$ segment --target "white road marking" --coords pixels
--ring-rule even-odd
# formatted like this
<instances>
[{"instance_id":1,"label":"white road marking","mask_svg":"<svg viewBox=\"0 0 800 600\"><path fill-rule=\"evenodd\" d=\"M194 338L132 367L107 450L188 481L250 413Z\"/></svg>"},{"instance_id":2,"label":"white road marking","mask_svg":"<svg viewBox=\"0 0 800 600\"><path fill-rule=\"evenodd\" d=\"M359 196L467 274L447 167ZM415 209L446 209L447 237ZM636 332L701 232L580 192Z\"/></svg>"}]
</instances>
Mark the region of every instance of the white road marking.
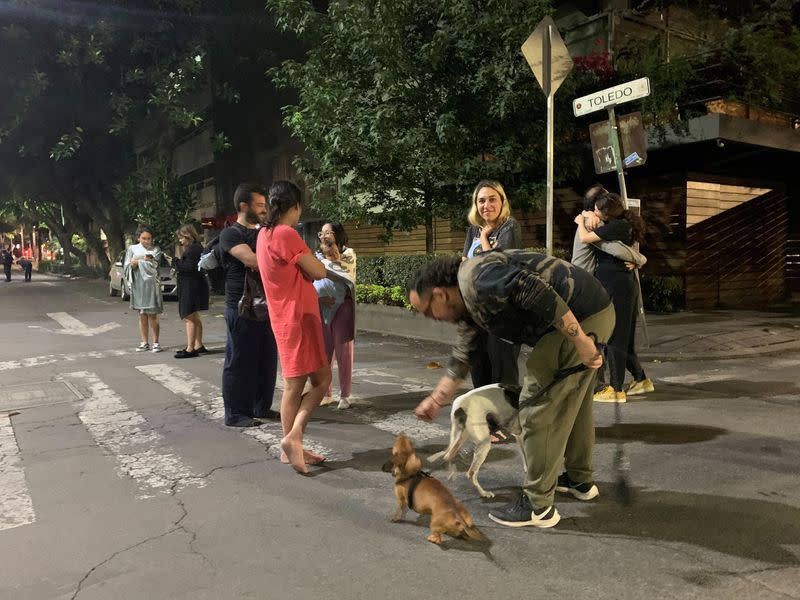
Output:
<instances>
[{"instance_id":1,"label":"white road marking","mask_svg":"<svg viewBox=\"0 0 800 600\"><path fill-rule=\"evenodd\" d=\"M35 514L31 497L28 490L19 449L10 418L6 415L0 415L0 531L17 527L35 522Z\"/></svg>"},{"instance_id":2,"label":"white road marking","mask_svg":"<svg viewBox=\"0 0 800 600\"><path fill-rule=\"evenodd\" d=\"M134 349L126 350L90 351L78 353L48 355L44 355L16 360L4 361L0 362L0 372L26 368L38 367L44 365L65 362L72 362L87 359L99 359L122 356L132 354Z\"/></svg>"},{"instance_id":3,"label":"white road marking","mask_svg":"<svg viewBox=\"0 0 800 600\"><path fill-rule=\"evenodd\" d=\"M422 421L409 412L397 413L387 416L374 409L360 409L353 415L358 419L380 430L396 435L403 434L416 443L420 443L450 435L450 429L436 423Z\"/></svg>"},{"instance_id":4,"label":"white road marking","mask_svg":"<svg viewBox=\"0 0 800 600\"><path fill-rule=\"evenodd\" d=\"M224 406L220 388L182 369L166 364L138 365L137 369L196 408L200 413L211 420L224 421ZM265 423L259 427L243 428L242 433L252 437L265 446L270 454L277 457L280 453L280 442L283 436L280 423ZM343 460L351 457L349 453L331 450L310 437L304 436L304 445L308 450L323 455L329 460Z\"/></svg>"},{"instance_id":5,"label":"white road marking","mask_svg":"<svg viewBox=\"0 0 800 600\"><path fill-rule=\"evenodd\" d=\"M119 475L130 477L138 483L141 491L139 498L155 497L155 493L169 494L189 486L205 487L206 481L198 475L164 444L164 437L150 426L145 418L128 407L119 396L98 378L96 374L84 371L65 374L65 376L86 386L90 395L84 402L78 416L98 444L116 457Z\"/></svg>"},{"instance_id":6,"label":"white road marking","mask_svg":"<svg viewBox=\"0 0 800 600\"><path fill-rule=\"evenodd\" d=\"M659 377L657 381L663 381L669 383L691 385L710 382L721 381L742 377L742 371L733 369L715 369L708 371L703 371L696 373L692 373L674 376Z\"/></svg>"},{"instance_id":7,"label":"white road marking","mask_svg":"<svg viewBox=\"0 0 800 600\"><path fill-rule=\"evenodd\" d=\"M70 335L87 336L92 336L107 332L120 327L120 323L111 322L92 328L66 312L54 312L46 315L54 320L64 328L59 330L54 330L55 333Z\"/></svg>"}]
</instances>

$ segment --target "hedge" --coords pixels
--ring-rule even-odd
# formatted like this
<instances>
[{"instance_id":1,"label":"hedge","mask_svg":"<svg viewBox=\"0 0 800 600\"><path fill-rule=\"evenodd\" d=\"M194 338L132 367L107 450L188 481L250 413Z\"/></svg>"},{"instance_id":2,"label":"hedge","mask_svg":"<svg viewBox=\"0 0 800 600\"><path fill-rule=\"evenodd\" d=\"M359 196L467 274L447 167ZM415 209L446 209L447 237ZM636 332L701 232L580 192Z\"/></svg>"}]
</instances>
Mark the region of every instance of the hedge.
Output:
<instances>
[{"instance_id":1,"label":"hedge","mask_svg":"<svg viewBox=\"0 0 800 600\"><path fill-rule=\"evenodd\" d=\"M669 276L647 275L641 275L642 294L645 310L661 313L678 311L685 309L685 292L683 278L676 276Z\"/></svg>"},{"instance_id":2,"label":"hedge","mask_svg":"<svg viewBox=\"0 0 800 600\"><path fill-rule=\"evenodd\" d=\"M370 284L356 284L356 302L370 304L379 304L389 306L398 306L410 309L411 307L407 300L405 288L401 286L388 287Z\"/></svg>"},{"instance_id":3,"label":"hedge","mask_svg":"<svg viewBox=\"0 0 800 600\"><path fill-rule=\"evenodd\" d=\"M358 258L358 283L388 287L400 286L405 287L410 279L415 275L418 270L428 263L442 256L452 256L456 253L444 252L426 253L428 254L368 256ZM555 256L565 260L569 259L569 251L562 248L557 248L553 250ZM545 254L545 248L533 247L524 250Z\"/></svg>"}]
</instances>

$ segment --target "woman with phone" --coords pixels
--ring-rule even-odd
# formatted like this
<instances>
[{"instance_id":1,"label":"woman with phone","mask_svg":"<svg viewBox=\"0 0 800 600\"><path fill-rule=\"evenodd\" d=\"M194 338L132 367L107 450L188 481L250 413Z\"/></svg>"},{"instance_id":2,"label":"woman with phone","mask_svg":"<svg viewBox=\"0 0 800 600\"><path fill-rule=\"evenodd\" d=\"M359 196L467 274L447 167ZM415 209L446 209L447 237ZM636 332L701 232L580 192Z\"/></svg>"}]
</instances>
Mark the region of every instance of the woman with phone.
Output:
<instances>
[{"instance_id":1,"label":"woman with phone","mask_svg":"<svg viewBox=\"0 0 800 600\"><path fill-rule=\"evenodd\" d=\"M124 261L124 274L130 290L130 307L139 312L139 327L141 342L135 351L140 352L151 351L155 353L163 351L159 343L160 327L159 315L163 312L163 301L159 273L159 266L162 256L161 249L153 244L153 231L149 226L139 225L136 234L138 243L130 246L127 250ZM152 337L152 346L149 342Z\"/></svg>"}]
</instances>

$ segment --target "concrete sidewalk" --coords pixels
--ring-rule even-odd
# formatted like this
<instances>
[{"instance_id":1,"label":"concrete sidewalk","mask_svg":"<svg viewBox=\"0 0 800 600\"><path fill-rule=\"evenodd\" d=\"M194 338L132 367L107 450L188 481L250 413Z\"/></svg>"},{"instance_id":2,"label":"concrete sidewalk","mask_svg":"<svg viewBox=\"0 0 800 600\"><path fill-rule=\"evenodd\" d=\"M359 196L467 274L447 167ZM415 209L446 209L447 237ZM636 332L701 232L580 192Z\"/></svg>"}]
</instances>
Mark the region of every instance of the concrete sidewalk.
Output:
<instances>
[{"instance_id":1,"label":"concrete sidewalk","mask_svg":"<svg viewBox=\"0 0 800 600\"><path fill-rule=\"evenodd\" d=\"M639 355L641 359L667 361L736 358L800 351L800 309L789 307L778 310L768 311L720 310L704 312L682 312L671 314L646 314L646 327L639 321L637 335ZM452 324L435 322L420 315L400 308L359 304L357 308L357 327L361 330L452 344L456 337L456 329Z\"/></svg>"}]
</instances>

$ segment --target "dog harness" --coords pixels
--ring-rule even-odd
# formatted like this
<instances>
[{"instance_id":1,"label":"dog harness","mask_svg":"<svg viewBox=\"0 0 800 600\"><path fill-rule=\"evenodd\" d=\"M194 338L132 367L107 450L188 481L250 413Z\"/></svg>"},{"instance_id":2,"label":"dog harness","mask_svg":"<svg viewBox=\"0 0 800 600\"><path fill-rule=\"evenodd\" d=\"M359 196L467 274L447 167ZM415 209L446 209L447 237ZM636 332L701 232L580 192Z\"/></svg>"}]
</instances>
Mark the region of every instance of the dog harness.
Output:
<instances>
[{"instance_id":1,"label":"dog harness","mask_svg":"<svg viewBox=\"0 0 800 600\"><path fill-rule=\"evenodd\" d=\"M430 473L422 471L418 471L417 473L407 478L397 481L397 483L402 483L406 481L411 481L407 495L408 505L411 509L416 511L413 504L413 496L416 488L421 481L431 477Z\"/></svg>"}]
</instances>

